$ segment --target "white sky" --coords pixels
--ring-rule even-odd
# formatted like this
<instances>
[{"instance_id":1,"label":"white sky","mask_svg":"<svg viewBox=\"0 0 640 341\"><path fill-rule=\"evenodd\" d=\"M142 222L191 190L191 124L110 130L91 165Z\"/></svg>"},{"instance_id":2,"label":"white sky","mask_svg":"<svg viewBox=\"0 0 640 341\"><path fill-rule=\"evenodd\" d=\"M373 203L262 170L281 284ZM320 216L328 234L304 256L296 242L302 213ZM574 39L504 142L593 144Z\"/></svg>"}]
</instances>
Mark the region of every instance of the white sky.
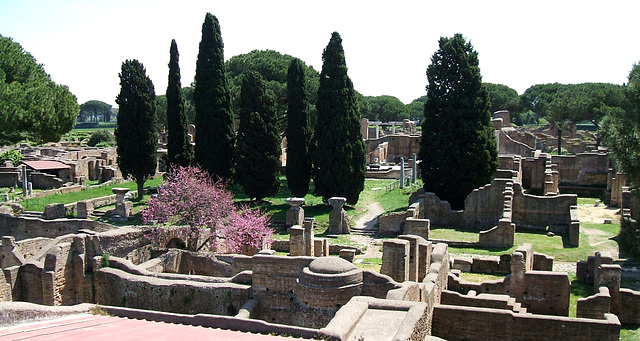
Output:
<instances>
[{"instance_id":1,"label":"white sky","mask_svg":"<svg viewBox=\"0 0 640 341\"><path fill-rule=\"evenodd\" d=\"M356 90L367 96L392 95L407 103L426 94L426 69L441 37L462 33L479 53L481 72L485 82L505 84L521 93L533 84L557 82L564 83L600 82L625 83L633 63L640 61L638 22L640 1L569 1L565 0L507 1L476 0L472 1L357 1L353 0L297 1L266 0L254 1L211 0L205 1L133 0L85 1L57 0L0 0L0 34L19 43L38 60L56 83L65 84L78 98L78 104L95 99L114 105L119 89L118 73L124 59L137 59L144 64L158 94L166 93L170 41L177 39L183 87L190 84L194 77L202 23L207 12L215 14L220 22L226 59L257 49L270 49L299 58L320 71L322 64L322 52L334 30L341 34L349 73Z\"/></svg>"}]
</instances>

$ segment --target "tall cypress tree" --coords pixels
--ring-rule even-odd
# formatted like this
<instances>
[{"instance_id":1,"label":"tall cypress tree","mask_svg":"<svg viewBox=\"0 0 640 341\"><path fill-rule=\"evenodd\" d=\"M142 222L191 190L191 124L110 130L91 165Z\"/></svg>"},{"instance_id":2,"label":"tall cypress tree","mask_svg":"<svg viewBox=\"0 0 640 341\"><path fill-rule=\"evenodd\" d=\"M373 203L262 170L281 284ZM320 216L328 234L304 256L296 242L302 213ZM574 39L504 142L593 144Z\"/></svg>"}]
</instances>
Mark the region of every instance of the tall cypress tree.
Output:
<instances>
[{"instance_id":1,"label":"tall cypress tree","mask_svg":"<svg viewBox=\"0 0 640 341\"><path fill-rule=\"evenodd\" d=\"M273 97L267 92L265 83L259 73L255 71L250 71L244 75L241 91L240 123L238 133L238 137L236 173L236 180L243 188L246 194L259 200L267 196L273 195L277 192L280 183L278 177L281 163L280 159L281 151L278 122Z\"/></svg>"},{"instance_id":2,"label":"tall cypress tree","mask_svg":"<svg viewBox=\"0 0 640 341\"><path fill-rule=\"evenodd\" d=\"M435 52L427 69L428 83L420 150L422 176L425 190L435 193L440 199L448 201L454 209L463 209L464 200L474 189L490 182L492 176L498 165L496 140L489 110L490 104L488 94L482 82L477 53L461 34L457 34L452 38L440 37L439 50Z\"/></svg>"},{"instance_id":3,"label":"tall cypress tree","mask_svg":"<svg viewBox=\"0 0 640 341\"><path fill-rule=\"evenodd\" d=\"M186 166L190 165L193 159L193 152L188 134L187 120L184 108L184 102L182 94L181 80L179 64L179 55L176 40L171 40L168 85L166 93L167 98L168 148L168 161L170 165L175 165Z\"/></svg>"},{"instance_id":4,"label":"tall cypress tree","mask_svg":"<svg viewBox=\"0 0 640 341\"><path fill-rule=\"evenodd\" d=\"M312 157L313 163L312 173L315 187L314 194L322 196L325 201L329 198L335 196L346 197L348 204L356 204L360 193L364 188L364 182L366 170L365 157L365 147L361 132L355 93L352 82L348 76L341 36L335 31L323 53L323 62L318 93L317 106L318 115L314 138Z\"/></svg>"},{"instance_id":5,"label":"tall cypress tree","mask_svg":"<svg viewBox=\"0 0 640 341\"><path fill-rule=\"evenodd\" d=\"M302 61L296 58L291 61L289 66L287 78L287 99L288 103L287 120L288 123L286 132L287 142L287 160L286 175L289 189L294 197L304 197L307 193L309 189L311 170L311 159L309 149L312 132L311 127L304 72Z\"/></svg>"},{"instance_id":6,"label":"tall cypress tree","mask_svg":"<svg viewBox=\"0 0 640 341\"><path fill-rule=\"evenodd\" d=\"M115 101L119 106L119 113L117 117L118 127L114 130L117 146L117 159L118 165L124 177L131 177L136 181L138 190L138 197L142 199L144 182L155 173L157 165L157 147L158 135L156 130L155 93L153 83L147 75L144 67L138 60L125 60L121 67L120 80L121 90Z\"/></svg>"},{"instance_id":7,"label":"tall cypress tree","mask_svg":"<svg viewBox=\"0 0 640 341\"><path fill-rule=\"evenodd\" d=\"M199 47L195 79L194 100L196 113L195 122L196 127L195 146L195 162L211 175L225 179L230 179L232 174L232 162L234 151L235 136L230 94L224 66L223 45L218 19L210 13L207 13L202 28L202 37Z\"/></svg>"}]
</instances>

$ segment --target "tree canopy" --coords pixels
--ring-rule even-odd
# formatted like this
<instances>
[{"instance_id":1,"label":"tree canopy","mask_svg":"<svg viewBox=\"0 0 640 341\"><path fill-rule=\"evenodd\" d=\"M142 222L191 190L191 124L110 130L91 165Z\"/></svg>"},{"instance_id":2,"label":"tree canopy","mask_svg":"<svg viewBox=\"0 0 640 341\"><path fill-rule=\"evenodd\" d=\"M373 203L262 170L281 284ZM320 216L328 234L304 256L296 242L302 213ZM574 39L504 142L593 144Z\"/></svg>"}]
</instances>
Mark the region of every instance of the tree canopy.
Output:
<instances>
[{"instance_id":1,"label":"tree canopy","mask_svg":"<svg viewBox=\"0 0 640 341\"><path fill-rule=\"evenodd\" d=\"M219 22L213 14L207 12L202 28L202 38L200 42L196 68L194 96L194 101L196 114L195 119L196 132L195 141L195 156L194 161L212 176L230 180L232 173L232 168L235 140L234 119L231 104L231 97L224 65L223 44Z\"/></svg>"},{"instance_id":2,"label":"tree canopy","mask_svg":"<svg viewBox=\"0 0 640 341\"><path fill-rule=\"evenodd\" d=\"M490 182L492 175L498 166L497 149L490 112L489 96L482 82L477 53L460 33L451 38L440 37L439 48L431 58L431 63L427 69L428 84L427 89L428 99L424 108L424 117L420 150L422 177L426 191L435 193L440 199L448 201L454 209L464 208L464 199L476 188Z\"/></svg>"},{"instance_id":3,"label":"tree canopy","mask_svg":"<svg viewBox=\"0 0 640 341\"><path fill-rule=\"evenodd\" d=\"M281 147L281 140L279 134L279 126L275 111L273 98L267 90L260 74L256 71L250 71L245 74L241 92L240 122L237 139L236 174L236 180L243 188L246 194L259 201L266 197L276 193L280 184L279 179Z\"/></svg>"},{"instance_id":4,"label":"tree canopy","mask_svg":"<svg viewBox=\"0 0 640 341\"><path fill-rule=\"evenodd\" d=\"M311 171L311 164L310 147L312 132L309 110L308 96L306 92L306 78L304 72L304 67L302 61L296 58L291 61L288 72L287 87L287 94L288 102L286 135L287 141L287 160L286 173L287 183L293 197L304 197L309 190Z\"/></svg>"},{"instance_id":5,"label":"tree canopy","mask_svg":"<svg viewBox=\"0 0 640 341\"><path fill-rule=\"evenodd\" d=\"M517 92L517 91L505 85L490 83L484 83L484 85L487 90L491 104L490 111L491 114L501 110L508 110L512 115L516 116L521 112L520 97Z\"/></svg>"},{"instance_id":6,"label":"tree canopy","mask_svg":"<svg viewBox=\"0 0 640 341\"><path fill-rule=\"evenodd\" d=\"M93 122L111 122L112 107L111 105L101 101L97 100L90 100L80 105L80 111L77 120L80 122L86 122L87 120Z\"/></svg>"},{"instance_id":7,"label":"tree canopy","mask_svg":"<svg viewBox=\"0 0 640 341\"><path fill-rule=\"evenodd\" d=\"M184 101L182 93L180 69L179 66L179 54L176 41L172 39L170 49L170 54L168 84L166 93L167 105L167 129L168 135L167 148L168 164L177 164L184 167L189 166L193 160L193 152L190 139L188 135L187 119L184 109Z\"/></svg>"},{"instance_id":8,"label":"tree canopy","mask_svg":"<svg viewBox=\"0 0 640 341\"><path fill-rule=\"evenodd\" d=\"M318 115L314 138L312 155L313 165L312 173L315 187L314 194L322 196L325 201L333 196L346 197L347 203L354 204L358 201L360 192L364 189L364 182L366 170L365 157L365 147L360 130L360 125L355 92L353 88L353 84L347 74L347 69L341 36L335 31L323 53L323 63L320 79L317 107Z\"/></svg>"},{"instance_id":9,"label":"tree canopy","mask_svg":"<svg viewBox=\"0 0 640 341\"><path fill-rule=\"evenodd\" d=\"M240 90L242 85L243 75L250 71L256 71L260 74L264 81L267 91L271 92L274 97L275 102L276 114L281 123L282 129L286 129L286 114L288 106L287 101L287 74L289 66L294 57L271 50L255 50L248 53L235 56L229 59L226 63L227 72L230 82L230 90L232 95L234 112L238 112L240 108ZM309 107L312 122L315 122L317 94L319 82L319 74L317 70L301 61L305 80L305 90Z\"/></svg>"},{"instance_id":10,"label":"tree canopy","mask_svg":"<svg viewBox=\"0 0 640 341\"><path fill-rule=\"evenodd\" d=\"M640 188L640 64L634 64L628 78L628 83L624 85L623 90L626 100L623 108L615 107L608 111L602 121L603 142L607 146L611 156L620 170L626 173L633 187L637 189Z\"/></svg>"},{"instance_id":11,"label":"tree canopy","mask_svg":"<svg viewBox=\"0 0 640 341\"><path fill-rule=\"evenodd\" d=\"M125 178L130 176L136 181L138 190L138 197L142 199L144 182L155 173L157 165L157 143L158 139L156 123L155 106L155 91L151 79L147 76L144 66L136 59L123 62L119 76L121 89L115 101L119 106L119 113L117 117L118 127L114 130L117 146L117 160L119 168Z\"/></svg>"},{"instance_id":12,"label":"tree canopy","mask_svg":"<svg viewBox=\"0 0 640 341\"><path fill-rule=\"evenodd\" d=\"M0 35L0 90L0 146L18 142L27 137L43 142L50 142L59 141L62 135L74 127L79 111L76 97L69 90L67 86L54 83L44 69L31 54L25 51L22 46L11 39Z\"/></svg>"},{"instance_id":13,"label":"tree canopy","mask_svg":"<svg viewBox=\"0 0 640 341\"><path fill-rule=\"evenodd\" d=\"M370 109L367 113L363 113L363 116L371 120L378 120L383 122L396 121L401 121L409 118L409 114L405 105L397 98L393 96L384 95L380 96L367 96L366 98L369 104Z\"/></svg>"}]
</instances>

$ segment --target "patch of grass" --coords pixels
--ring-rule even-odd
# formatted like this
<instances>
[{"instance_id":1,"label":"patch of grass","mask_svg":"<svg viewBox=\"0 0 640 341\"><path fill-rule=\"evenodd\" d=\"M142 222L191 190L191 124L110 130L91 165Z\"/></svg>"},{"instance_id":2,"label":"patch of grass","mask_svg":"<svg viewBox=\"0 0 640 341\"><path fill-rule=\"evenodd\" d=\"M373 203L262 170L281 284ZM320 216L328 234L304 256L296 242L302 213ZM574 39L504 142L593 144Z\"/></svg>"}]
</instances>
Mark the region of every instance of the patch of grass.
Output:
<instances>
[{"instance_id":1,"label":"patch of grass","mask_svg":"<svg viewBox=\"0 0 640 341\"><path fill-rule=\"evenodd\" d=\"M479 237L478 238L479 232L474 230L457 229L443 228L431 228L429 236L432 239L443 240L456 241L473 242L477 242Z\"/></svg>"},{"instance_id":2,"label":"patch of grass","mask_svg":"<svg viewBox=\"0 0 640 341\"><path fill-rule=\"evenodd\" d=\"M587 297L593 295L593 285L591 285L579 282L575 274L569 273L569 278L571 282L571 286L569 306L569 317L576 317L577 312L576 308L578 299Z\"/></svg>"},{"instance_id":3,"label":"patch of grass","mask_svg":"<svg viewBox=\"0 0 640 341\"><path fill-rule=\"evenodd\" d=\"M595 205L596 201L600 202L600 199L598 198L594 198L578 197L577 202L578 205Z\"/></svg>"},{"instance_id":4,"label":"patch of grass","mask_svg":"<svg viewBox=\"0 0 640 341\"><path fill-rule=\"evenodd\" d=\"M496 275L486 274L476 273L462 272L460 276L462 280L470 282L474 282L478 283L490 280L499 280L504 278L506 276L502 275Z\"/></svg>"},{"instance_id":5,"label":"patch of grass","mask_svg":"<svg viewBox=\"0 0 640 341\"><path fill-rule=\"evenodd\" d=\"M516 248L524 243L532 243L536 252L552 256L558 261L576 262L580 260L585 260L596 252L605 249L617 249L617 242L613 239L619 231L619 226L611 224L582 223L580 229L587 229L598 230L593 233L588 234L584 232L580 232L580 247L569 247L568 236L563 235L547 236L546 232L516 232L514 246L510 248L504 249L469 248L449 247L451 253L467 253L485 255L492 255L511 254ZM431 230L430 238L435 239L458 241L473 242L478 241L479 232L475 230L449 229L440 228L435 228Z\"/></svg>"},{"instance_id":6,"label":"patch of grass","mask_svg":"<svg viewBox=\"0 0 640 341\"><path fill-rule=\"evenodd\" d=\"M382 258L365 258L359 263L355 263L356 267L360 268L361 269L365 269L377 272L379 273L381 269L382 262Z\"/></svg>"},{"instance_id":7,"label":"patch of grass","mask_svg":"<svg viewBox=\"0 0 640 341\"><path fill-rule=\"evenodd\" d=\"M620 340L627 341L640 341L640 325L628 325L626 326L622 326L620 332Z\"/></svg>"},{"instance_id":8,"label":"patch of grass","mask_svg":"<svg viewBox=\"0 0 640 341\"><path fill-rule=\"evenodd\" d=\"M78 192L62 194L54 194L42 197L22 200L20 203L27 211L44 211L44 207L49 204L56 203L66 204L89 199L105 196L112 195L113 193L111 189L115 187L125 187L131 190L137 190L137 184L133 181L129 181L120 184L86 188ZM154 187L159 185L162 181L162 177L155 177L145 182L145 186L149 186Z\"/></svg>"}]
</instances>

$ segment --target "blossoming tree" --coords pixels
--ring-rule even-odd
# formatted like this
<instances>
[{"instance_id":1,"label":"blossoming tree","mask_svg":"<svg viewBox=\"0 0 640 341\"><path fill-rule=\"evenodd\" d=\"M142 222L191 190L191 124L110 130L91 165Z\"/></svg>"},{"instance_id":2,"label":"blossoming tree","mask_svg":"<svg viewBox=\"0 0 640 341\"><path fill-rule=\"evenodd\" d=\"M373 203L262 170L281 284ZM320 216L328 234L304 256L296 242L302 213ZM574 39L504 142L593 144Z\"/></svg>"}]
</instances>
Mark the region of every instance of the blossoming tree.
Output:
<instances>
[{"instance_id":1,"label":"blossoming tree","mask_svg":"<svg viewBox=\"0 0 640 341\"><path fill-rule=\"evenodd\" d=\"M175 166L169 172L165 183L158 188L158 195L152 198L142 213L143 223L156 225L149 234L150 239L158 240L166 234L166 227L170 226L174 234L186 242L187 249L196 251L207 245L213 250L224 252L239 253L247 249L259 249L264 246L270 246L273 231L268 225L271 216L262 214L259 209L251 209L245 206L235 207L233 199L233 195L225 189L224 183L220 181L213 181L206 172L196 167L187 167Z\"/></svg>"}]
</instances>

